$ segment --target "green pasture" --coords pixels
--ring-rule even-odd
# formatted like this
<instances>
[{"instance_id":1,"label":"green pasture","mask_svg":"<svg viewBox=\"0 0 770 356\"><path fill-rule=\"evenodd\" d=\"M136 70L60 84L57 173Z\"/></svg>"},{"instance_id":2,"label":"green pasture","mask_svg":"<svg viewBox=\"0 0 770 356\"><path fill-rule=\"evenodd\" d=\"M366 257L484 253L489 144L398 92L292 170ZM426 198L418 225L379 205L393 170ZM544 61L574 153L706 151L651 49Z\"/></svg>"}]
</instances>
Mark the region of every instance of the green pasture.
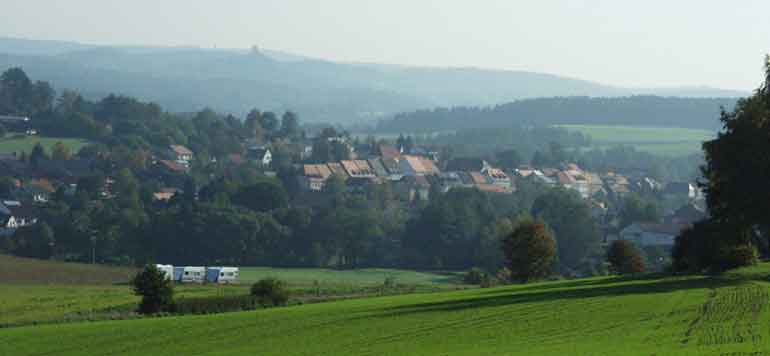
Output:
<instances>
[{"instance_id":1,"label":"green pasture","mask_svg":"<svg viewBox=\"0 0 770 356\"><path fill-rule=\"evenodd\" d=\"M770 264L718 276L673 277L649 276L637 278L606 277L437 293L358 299L227 314L61 324L11 328L0 331L0 355L83 355L368 355L760 355L770 353L770 285L767 281Z\"/></svg>"},{"instance_id":2,"label":"green pasture","mask_svg":"<svg viewBox=\"0 0 770 356\"><path fill-rule=\"evenodd\" d=\"M564 128L570 131L579 132L592 138L592 142L595 147L603 148L615 146L632 146L639 150L655 154L671 156L682 156L700 152L702 142L715 138L715 133L707 130L682 128L642 127L620 126L584 125L558 125L558 127Z\"/></svg>"}]
</instances>

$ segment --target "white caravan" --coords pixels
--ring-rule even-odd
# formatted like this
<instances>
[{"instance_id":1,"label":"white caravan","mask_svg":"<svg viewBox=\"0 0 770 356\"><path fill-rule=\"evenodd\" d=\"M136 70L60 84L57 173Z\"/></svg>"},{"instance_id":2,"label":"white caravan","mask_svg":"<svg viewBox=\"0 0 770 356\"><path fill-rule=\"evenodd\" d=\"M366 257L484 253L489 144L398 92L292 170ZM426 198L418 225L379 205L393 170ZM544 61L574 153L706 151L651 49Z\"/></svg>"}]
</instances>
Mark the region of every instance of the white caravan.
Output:
<instances>
[{"instance_id":1,"label":"white caravan","mask_svg":"<svg viewBox=\"0 0 770 356\"><path fill-rule=\"evenodd\" d=\"M170 265L156 264L155 267L159 270L164 273L166 279L170 280L173 279L174 275L174 266Z\"/></svg>"},{"instance_id":2,"label":"white caravan","mask_svg":"<svg viewBox=\"0 0 770 356\"><path fill-rule=\"evenodd\" d=\"M184 266L186 267L176 267L174 270L175 280L179 282L186 283L203 283L206 277L206 267Z\"/></svg>"},{"instance_id":3,"label":"white caravan","mask_svg":"<svg viewBox=\"0 0 770 356\"><path fill-rule=\"evenodd\" d=\"M208 267L206 277L207 282L212 283L227 284L232 283L236 283L239 276L239 268L235 267Z\"/></svg>"}]
</instances>

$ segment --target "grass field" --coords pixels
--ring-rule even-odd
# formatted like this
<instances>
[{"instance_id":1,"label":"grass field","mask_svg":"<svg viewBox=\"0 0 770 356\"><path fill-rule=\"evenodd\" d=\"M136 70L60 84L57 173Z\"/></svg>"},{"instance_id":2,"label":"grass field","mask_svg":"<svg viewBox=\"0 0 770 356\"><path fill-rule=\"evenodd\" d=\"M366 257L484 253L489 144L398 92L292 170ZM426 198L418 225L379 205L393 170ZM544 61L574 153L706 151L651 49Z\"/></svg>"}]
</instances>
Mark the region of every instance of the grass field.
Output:
<instances>
[{"instance_id":1,"label":"grass field","mask_svg":"<svg viewBox=\"0 0 770 356\"><path fill-rule=\"evenodd\" d=\"M131 315L138 301L131 293L127 282L136 273L137 269L39 260L0 255L0 327L7 326L85 320L98 320L136 317ZM368 269L343 271L322 269L282 269L262 267L243 267L241 271L241 279L238 285L219 286L215 285L176 285L176 294L178 298L211 296L225 294L247 294L250 285L261 278L275 277L287 282L296 299L306 301L369 296L379 293L374 287L383 285L386 278L391 277L401 288L392 292L402 293L414 291L420 292L464 288L454 283L459 277L457 273L438 274L386 269Z\"/></svg>"},{"instance_id":2,"label":"grass field","mask_svg":"<svg viewBox=\"0 0 770 356\"><path fill-rule=\"evenodd\" d=\"M635 147L639 150L656 154L671 156L682 156L700 152L702 142L713 138L715 133L707 130L679 128L636 127L622 126L578 125L559 125L558 127L588 135L592 138L593 145L599 147L608 147L622 145Z\"/></svg>"},{"instance_id":3,"label":"grass field","mask_svg":"<svg viewBox=\"0 0 770 356\"><path fill-rule=\"evenodd\" d=\"M82 148L89 143L83 139L65 138L41 137L37 136L28 136L21 138L10 136L0 138L0 153L11 153L15 152L18 154L25 151L28 155L37 143L39 143L43 146L46 152L50 153L52 148L57 142L61 142L70 148L73 154L77 153Z\"/></svg>"},{"instance_id":4,"label":"grass field","mask_svg":"<svg viewBox=\"0 0 770 356\"><path fill-rule=\"evenodd\" d=\"M761 355L770 353L770 285L767 281L770 265L765 264L719 277L651 277L636 279L598 278L451 292L362 299L208 316L192 316L19 327L0 331L0 355L103 355L244 355L636 355Z\"/></svg>"}]
</instances>

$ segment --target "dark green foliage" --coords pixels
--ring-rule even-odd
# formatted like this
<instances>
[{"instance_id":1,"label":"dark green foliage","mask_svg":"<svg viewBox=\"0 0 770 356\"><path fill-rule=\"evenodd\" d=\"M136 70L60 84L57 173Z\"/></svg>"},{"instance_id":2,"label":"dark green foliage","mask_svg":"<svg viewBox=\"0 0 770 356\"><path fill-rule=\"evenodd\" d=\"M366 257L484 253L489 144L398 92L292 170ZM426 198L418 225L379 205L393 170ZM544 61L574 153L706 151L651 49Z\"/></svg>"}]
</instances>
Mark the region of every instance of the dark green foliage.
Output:
<instances>
[{"instance_id":1,"label":"dark green foliage","mask_svg":"<svg viewBox=\"0 0 770 356\"><path fill-rule=\"evenodd\" d=\"M574 191L570 191L560 188L551 190L537 198L532 207L532 215L545 221L553 231L558 245L559 266L562 271L566 271L578 269L585 258L598 249L601 237L597 222L592 218L590 209L584 200Z\"/></svg>"},{"instance_id":2,"label":"dark green foliage","mask_svg":"<svg viewBox=\"0 0 770 356\"><path fill-rule=\"evenodd\" d=\"M255 211L265 212L277 209L286 208L288 205L288 196L285 190L281 184L272 182L259 182L259 183L241 188L232 198L233 202L246 207Z\"/></svg>"},{"instance_id":3,"label":"dark green foliage","mask_svg":"<svg viewBox=\"0 0 770 356\"><path fill-rule=\"evenodd\" d=\"M623 240L616 240L611 242L607 251L607 261L610 265L611 272L619 274L635 274L645 272L645 266L643 257L639 249L636 248L631 241Z\"/></svg>"},{"instance_id":4,"label":"dark green foliage","mask_svg":"<svg viewBox=\"0 0 770 356\"><path fill-rule=\"evenodd\" d=\"M6 247L7 251L19 256L30 257L42 259L48 259L54 255L56 248L56 241L53 230L49 224L44 221L34 225L20 228L12 236L2 238L6 241Z\"/></svg>"},{"instance_id":5,"label":"dark green foliage","mask_svg":"<svg viewBox=\"0 0 770 356\"><path fill-rule=\"evenodd\" d=\"M135 294L142 297L142 299L139 305L138 312L144 314L153 314L161 312L170 312L174 310L173 287L173 282L165 277L165 273L161 271L154 265L148 265L132 279L130 283Z\"/></svg>"},{"instance_id":6,"label":"dark green foliage","mask_svg":"<svg viewBox=\"0 0 770 356\"><path fill-rule=\"evenodd\" d=\"M247 311L262 308L262 304L259 303L257 298L251 295L233 295L229 296L217 296L207 297L185 298L180 298L175 301L174 312L178 314L212 314L228 312Z\"/></svg>"},{"instance_id":7,"label":"dark green foliage","mask_svg":"<svg viewBox=\"0 0 770 356\"><path fill-rule=\"evenodd\" d=\"M556 243L550 231L544 222L526 218L519 221L513 232L503 237L502 249L506 257L506 264L510 271L510 278L515 281L527 282L547 277L552 273L554 264L557 258Z\"/></svg>"},{"instance_id":8,"label":"dark green foliage","mask_svg":"<svg viewBox=\"0 0 770 356\"><path fill-rule=\"evenodd\" d=\"M479 285L483 283L484 281L489 279L488 274L479 268L475 267L466 272L463 278L463 283L468 284L472 284Z\"/></svg>"},{"instance_id":9,"label":"dark green foliage","mask_svg":"<svg viewBox=\"0 0 770 356\"><path fill-rule=\"evenodd\" d=\"M463 269L475 266L486 266L491 263L490 269L496 269L503 261L488 261L489 251L483 247L499 250L499 247L490 242L497 239L495 222L497 215L489 197L475 189L453 189L446 194L432 200L419 216L409 221L406 227L404 247L413 254L407 256L409 265L422 268L447 269Z\"/></svg>"},{"instance_id":10,"label":"dark green foliage","mask_svg":"<svg viewBox=\"0 0 770 356\"><path fill-rule=\"evenodd\" d=\"M253 284L250 291L251 296L255 298L261 306L280 306L285 305L288 301L290 293L285 282L274 278L265 278Z\"/></svg>"},{"instance_id":11,"label":"dark green foliage","mask_svg":"<svg viewBox=\"0 0 770 356\"><path fill-rule=\"evenodd\" d=\"M733 268L754 264L758 261L756 247L749 243L744 242L751 240L745 236L746 232L741 233L741 229L736 227L719 223L712 220L705 220L694 224L693 226L682 231L677 237L672 251L673 269L678 272L699 273L703 272L716 273Z\"/></svg>"},{"instance_id":12,"label":"dark green foliage","mask_svg":"<svg viewBox=\"0 0 770 356\"><path fill-rule=\"evenodd\" d=\"M625 228L633 223L642 222L656 222L660 220L662 214L658 205L653 202L643 200L637 195L630 195L623 199L620 214L620 229Z\"/></svg>"}]
</instances>

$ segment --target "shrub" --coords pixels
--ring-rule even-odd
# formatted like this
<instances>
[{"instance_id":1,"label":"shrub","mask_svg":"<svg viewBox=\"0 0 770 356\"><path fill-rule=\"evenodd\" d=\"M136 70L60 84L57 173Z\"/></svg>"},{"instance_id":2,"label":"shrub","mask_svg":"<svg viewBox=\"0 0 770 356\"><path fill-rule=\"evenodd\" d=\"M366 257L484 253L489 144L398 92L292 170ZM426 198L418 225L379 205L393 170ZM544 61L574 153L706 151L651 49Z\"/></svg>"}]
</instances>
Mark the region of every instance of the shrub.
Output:
<instances>
[{"instance_id":1,"label":"shrub","mask_svg":"<svg viewBox=\"0 0 770 356\"><path fill-rule=\"evenodd\" d=\"M474 267L469 270L463 277L463 283L468 284L481 285L484 280L488 278L487 274L479 268Z\"/></svg>"},{"instance_id":2,"label":"shrub","mask_svg":"<svg viewBox=\"0 0 770 356\"><path fill-rule=\"evenodd\" d=\"M734 247L724 248L720 251L721 269L725 270L745 266L755 265L759 261L757 249L753 246L748 244L742 244Z\"/></svg>"},{"instance_id":3,"label":"shrub","mask_svg":"<svg viewBox=\"0 0 770 356\"><path fill-rule=\"evenodd\" d=\"M236 295L234 296L221 296L190 298L182 298L176 301L175 306L175 312L181 314L209 314L253 310L261 308L261 305L253 295Z\"/></svg>"},{"instance_id":4,"label":"shrub","mask_svg":"<svg viewBox=\"0 0 770 356\"><path fill-rule=\"evenodd\" d=\"M161 312L168 312L173 311L174 307L173 292L173 285L171 281L165 277L165 274L153 265L148 265L131 280L132 289L136 295L142 296L138 311L140 314L153 314Z\"/></svg>"},{"instance_id":5,"label":"shrub","mask_svg":"<svg viewBox=\"0 0 770 356\"><path fill-rule=\"evenodd\" d=\"M638 249L634 246L632 242L625 240L615 240L610 245L607 252L607 260L610 265L610 268L612 272L620 274L634 274L644 272L645 268L644 259Z\"/></svg>"},{"instance_id":6,"label":"shrub","mask_svg":"<svg viewBox=\"0 0 770 356\"><path fill-rule=\"evenodd\" d=\"M289 296L289 291L284 281L273 278L267 278L259 281L252 285L251 290L251 296L257 299L258 303L264 306L273 306L284 305L288 302Z\"/></svg>"},{"instance_id":7,"label":"shrub","mask_svg":"<svg viewBox=\"0 0 770 356\"><path fill-rule=\"evenodd\" d=\"M511 271L507 267L503 267L496 272L496 279L502 283L506 283L510 281L511 279Z\"/></svg>"},{"instance_id":8,"label":"shrub","mask_svg":"<svg viewBox=\"0 0 770 356\"><path fill-rule=\"evenodd\" d=\"M749 233L737 227L723 224L709 220L705 220L696 223L691 227L682 231L677 237L672 252L672 266L675 272L702 273L700 272L716 273L733 268L755 264L758 260L756 248L748 240Z\"/></svg>"}]
</instances>

